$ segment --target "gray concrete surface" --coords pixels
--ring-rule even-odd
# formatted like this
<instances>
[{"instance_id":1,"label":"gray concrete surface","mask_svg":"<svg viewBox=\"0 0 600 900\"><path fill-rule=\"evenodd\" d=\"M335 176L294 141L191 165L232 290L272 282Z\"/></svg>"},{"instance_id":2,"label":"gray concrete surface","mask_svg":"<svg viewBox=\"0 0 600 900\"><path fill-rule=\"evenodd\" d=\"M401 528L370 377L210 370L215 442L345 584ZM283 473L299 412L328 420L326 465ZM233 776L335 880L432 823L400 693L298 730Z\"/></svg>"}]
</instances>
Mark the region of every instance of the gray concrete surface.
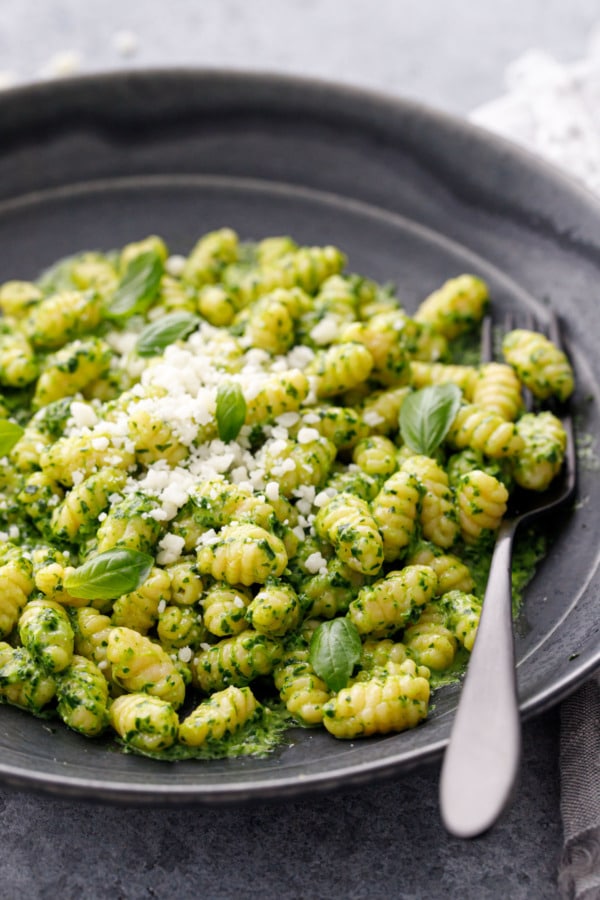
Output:
<instances>
[{"instance_id":1,"label":"gray concrete surface","mask_svg":"<svg viewBox=\"0 0 600 900\"><path fill-rule=\"evenodd\" d=\"M558 712L554 710L525 725L523 773L514 806L492 832L476 842L462 843L444 834L437 812L438 767L434 766L347 793L244 808L162 810L106 807L0 790L0 898L78 898L266 898L373 898L435 899L444 898L534 900L557 897L555 879L561 841L558 765ZM376 4L350 0L202 0L141 0L135 4L109 0L100 3L77 0L2 0L0 7L0 69L24 83L57 66L54 54L78 52L83 72L135 66L199 65L277 70L349 81L414 97L460 114L502 92L502 71L513 58L534 44L566 61L582 55L592 25L600 18L598 0L507 0L503 3L462 0L380 0ZM137 52L129 57L118 51L115 33L128 30L137 38Z\"/></svg>"},{"instance_id":2,"label":"gray concrete surface","mask_svg":"<svg viewBox=\"0 0 600 900\"><path fill-rule=\"evenodd\" d=\"M555 873L561 835L558 811L557 714L552 711L525 726L523 769L516 802L492 832L468 844L445 835L439 820L437 805L438 766L424 768L389 781L338 794L246 807L211 809L201 807L173 810L108 807L0 791L0 896L6 900L37 898L48 900L138 900L154 898L202 898L206 900L390 900L497 900L544 900L556 897Z\"/></svg>"}]
</instances>

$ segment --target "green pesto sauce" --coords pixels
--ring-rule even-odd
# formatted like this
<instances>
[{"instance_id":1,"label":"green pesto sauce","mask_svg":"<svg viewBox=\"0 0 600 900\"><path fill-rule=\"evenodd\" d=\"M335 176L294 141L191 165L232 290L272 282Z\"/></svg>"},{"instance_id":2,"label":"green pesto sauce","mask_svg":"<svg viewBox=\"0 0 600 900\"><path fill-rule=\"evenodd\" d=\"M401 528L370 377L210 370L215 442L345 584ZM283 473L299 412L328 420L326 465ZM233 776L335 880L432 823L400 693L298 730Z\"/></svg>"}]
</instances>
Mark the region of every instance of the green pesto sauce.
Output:
<instances>
[{"instance_id":1,"label":"green pesto sauce","mask_svg":"<svg viewBox=\"0 0 600 900\"><path fill-rule=\"evenodd\" d=\"M455 656L452 666L445 670L440 672L431 671L430 683L432 691L449 684L458 682L466 669L470 654L461 646Z\"/></svg>"},{"instance_id":2,"label":"green pesto sauce","mask_svg":"<svg viewBox=\"0 0 600 900\"><path fill-rule=\"evenodd\" d=\"M7 387L3 388L2 398L2 402L8 410L11 416L17 423L23 427L27 425L32 416L31 407L34 389L31 385L24 388L13 388Z\"/></svg>"},{"instance_id":3,"label":"green pesto sauce","mask_svg":"<svg viewBox=\"0 0 600 900\"><path fill-rule=\"evenodd\" d=\"M538 563L546 555L548 542L546 536L539 528L531 527L518 532L514 543L511 575L512 581L512 608L513 620L519 615L523 602L525 589L535 575ZM474 594L479 597L484 597L493 550L493 546L485 550L468 548L463 555L475 582ZM466 669L470 655L462 646L458 651L451 667L439 673L432 671L430 683L433 690L459 681Z\"/></svg>"},{"instance_id":4,"label":"green pesto sauce","mask_svg":"<svg viewBox=\"0 0 600 900\"><path fill-rule=\"evenodd\" d=\"M480 337L478 331L469 331L456 337L450 343L449 350L452 362L462 365L478 366L481 361L481 356Z\"/></svg>"},{"instance_id":5,"label":"green pesto sauce","mask_svg":"<svg viewBox=\"0 0 600 900\"><path fill-rule=\"evenodd\" d=\"M163 761L224 759L244 756L265 757L283 742L286 730L295 723L285 708L279 704L270 706L263 705L260 713L237 732L218 741L208 741L201 747L189 747L179 744L160 752L147 752L134 747L121 740L117 742L125 752Z\"/></svg>"},{"instance_id":6,"label":"green pesto sauce","mask_svg":"<svg viewBox=\"0 0 600 900\"><path fill-rule=\"evenodd\" d=\"M548 539L539 527L534 526L527 529L522 529L518 531L514 542L512 564L512 598L513 618L517 616L520 611L523 601L524 589L534 576L536 571L537 565L547 552ZM466 548L464 557L475 582L474 594L483 599L487 583L493 548L492 544L489 548L483 549Z\"/></svg>"}]
</instances>

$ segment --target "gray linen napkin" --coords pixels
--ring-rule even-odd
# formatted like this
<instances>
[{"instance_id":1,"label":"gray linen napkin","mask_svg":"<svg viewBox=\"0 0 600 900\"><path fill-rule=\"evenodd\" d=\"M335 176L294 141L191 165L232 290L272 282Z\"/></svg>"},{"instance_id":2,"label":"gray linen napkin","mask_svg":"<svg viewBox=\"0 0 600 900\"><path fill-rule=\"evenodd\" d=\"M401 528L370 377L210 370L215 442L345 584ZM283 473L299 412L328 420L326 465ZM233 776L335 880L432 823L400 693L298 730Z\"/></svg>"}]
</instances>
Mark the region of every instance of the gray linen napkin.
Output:
<instances>
[{"instance_id":1,"label":"gray linen napkin","mask_svg":"<svg viewBox=\"0 0 600 900\"><path fill-rule=\"evenodd\" d=\"M561 711L560 765L561 775L561 809L564 833L564 848L559 871L559 885L563 897L579 900L597 900L600 896L600 676L595 676L562 704Z\"/></svg>"},{"instance_id":2,"label":"gray linen napkin","mask_svg":"<svg viewBox=\"0 0 600 900\"><path fill-rule=\"evenodd\" d=\"M598 119L600 104L600 26L592 36L587 57L565 67L540 50L531 50L511 65L505 74L508 94L472 112L472 120L522 144L564 168L600 195L600 123ZM564 900L600 900L600 676L595 676L562 704L560 748L561 796L564 844L558 872L558 887Z\"/></svg>"}]
</instances>

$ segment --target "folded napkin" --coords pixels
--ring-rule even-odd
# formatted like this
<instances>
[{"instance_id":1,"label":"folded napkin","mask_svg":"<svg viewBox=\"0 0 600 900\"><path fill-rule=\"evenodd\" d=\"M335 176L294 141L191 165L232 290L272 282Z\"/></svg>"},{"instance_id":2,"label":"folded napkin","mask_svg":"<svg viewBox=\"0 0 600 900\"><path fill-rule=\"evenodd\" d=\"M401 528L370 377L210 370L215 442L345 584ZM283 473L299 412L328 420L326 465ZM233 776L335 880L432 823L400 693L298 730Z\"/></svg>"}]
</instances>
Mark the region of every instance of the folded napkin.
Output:
<instances>
[{"instance_id":1,"label":"folded napkin","mask_svg":"<svg viewBox=\"0 0 600 900\"><path fill-rule=\"evenodd\" d=\"M592 34L586 58L569 65L563 65L541 50L531 50L509 66L506 75L507 94L475 110L470 117L475 122L519 143L565 169L600 195L600 27ZM600 900L600 676L595 676L562 704L560 747L561 796L564 844L558 875L558 884L562 897L571 900Z\"/></svg>"},{"instance_id":2,"label":"folded napkin","mask_svg":"<svg viewBox=\"0 0 600 900\"><path fill-rule=\"evenodd\" d=\"M596 676L563 703L561 710L561 733L560 756L561 784L561 810L563 822L564 848L559 871L559 884L563 897L581 900L598 900L600 896L600 676Z\"/></svg>"}]
</instances>

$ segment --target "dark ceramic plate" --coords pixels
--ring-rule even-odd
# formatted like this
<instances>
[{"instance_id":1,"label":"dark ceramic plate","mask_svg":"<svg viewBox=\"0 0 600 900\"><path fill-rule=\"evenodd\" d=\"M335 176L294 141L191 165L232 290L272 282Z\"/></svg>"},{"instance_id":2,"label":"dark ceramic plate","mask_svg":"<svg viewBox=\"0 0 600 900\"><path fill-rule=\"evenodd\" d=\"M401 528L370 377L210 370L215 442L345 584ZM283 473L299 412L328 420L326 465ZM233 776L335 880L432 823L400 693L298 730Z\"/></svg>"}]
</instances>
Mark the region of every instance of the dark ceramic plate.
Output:
<instances>
[{"instance_id":1,"label":"dark ceramic plate","mask_svg":"<svg viewBox=\"0 0 600 900\"><path fill-rule=\"evenodd\" d=\"M464 270L479 273L490 283L496 308L528 309L543 319L547 303L562 313L578 377L577 405L579 434L597 435L600 373L600 207L589 195L531 157L466 124L406 102L331 85L269 76L212 72L172 71L119 75L43 85L8 93L0 98L0 280L31 277L58 258L82 249L108 249L152 232L164 234L173 250L186 252L200 232L230 224L246 239L287 232L304 243L335 243L347 252L352 269L384 281L393 280L408 310L443 280ZM185 801L221 802L322 790L397 772L439 756L447 740L458 694L456 685L440 691L429 721L410 733L352 743L338 743L324 733L295 729L288 743L269 758L163 764L123 754L6 706L0 709L0 776L7 784L99 799L174 803ZM600 582L597 578L600 480L591 466L582 468L577 508L551 523L556 544L527 592L525 608L516 628L519 692L523 716L540 711L566 696L599 665Z\"/></svg>"}]
</instances>

